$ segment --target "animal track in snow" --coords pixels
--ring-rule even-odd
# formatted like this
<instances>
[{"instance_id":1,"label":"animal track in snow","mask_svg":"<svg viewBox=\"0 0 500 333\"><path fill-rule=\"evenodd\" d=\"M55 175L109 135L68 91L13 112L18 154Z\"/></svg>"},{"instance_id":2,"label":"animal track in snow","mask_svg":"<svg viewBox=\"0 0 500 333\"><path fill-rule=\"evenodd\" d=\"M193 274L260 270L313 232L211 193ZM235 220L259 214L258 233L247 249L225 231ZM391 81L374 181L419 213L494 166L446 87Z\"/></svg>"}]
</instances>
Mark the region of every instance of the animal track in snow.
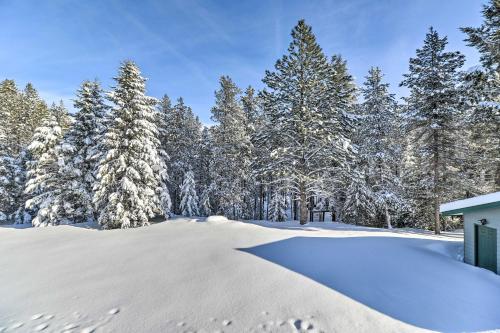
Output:
<instances>
[{"instance_id":1,"label":"animal track in snow","mask_svg":"<svg viewBox=\"0 0 500 333\"><path fill-rule=\"evenodd\" d=\"M37 320L43 317L44 314L40 313L38 314L36 314L31 317L31 320Z\"/></svg>"},{"instance_id":2,"label":"animal track in snow","mask_svg":"<svg viewBox=\"0 0 500 333\"><path fill-rule=\"evenodd\" d=\"M223 320L222 323L223 326L227 326L231 325L232 321L230 320Z\"/></svg>"}]
</instances>

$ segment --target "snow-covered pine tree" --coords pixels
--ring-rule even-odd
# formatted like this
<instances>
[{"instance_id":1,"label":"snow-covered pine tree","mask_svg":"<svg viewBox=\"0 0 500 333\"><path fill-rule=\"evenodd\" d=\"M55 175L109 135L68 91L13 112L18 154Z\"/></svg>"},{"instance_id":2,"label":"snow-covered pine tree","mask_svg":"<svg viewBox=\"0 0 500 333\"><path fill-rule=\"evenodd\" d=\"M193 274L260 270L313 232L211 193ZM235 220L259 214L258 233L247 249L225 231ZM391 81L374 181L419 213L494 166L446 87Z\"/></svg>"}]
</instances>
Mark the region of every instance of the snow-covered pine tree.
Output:
<instances>
[{"instance_id":1,"label":"snow-covered pine tree","mask_svg":"<svg viewBox=\"0 0 500 333\"><path fill-rule=\"evenodd\" d=\"M416 58L410 58L409 73L404 75L405 79L400 85L410 88L410 96L404 99L408 105L408 119L411 135L413 135L415 150L413 154L422 156L422 169L417 171L421 182L429 183L432 190L432 202L424 201L418 203L418 208L434 212L434 229L437 234L441 231L439 208L440 204L444 200L453 199L453 184L456 180L456 171L454 158L456 149L457 128L456 123L457 117L460 113L460 99L458 87L459 69L464 64L464 56L457 52L445 52L447 37L440 38L438 33L431 27L425 38L423 47L416 50Z\"/></svg>"},{"instance_id":2,"label":"snow-covered pine tree","mask_svg":"<svg viewBox=\"0 0 500 333\"><path fill-rule=\"evenodd\" d=\"M56 147L62 137L62 130L57 121L54 114L50 114L44 121L42 125L35 130L32 141L28 147L30 159L27 163L27 179L24 192L27 199L25 205L25 209L30 216L34 217L31 222L35 227L59 224L58 215L59 211L59 207L53 203L59 191L57 186L59 181L58 174L59 168ZM18 223L27 222L22 219Z\"/></svg>"},{"instance_id":3,"label":"snow-covered pine tree","mask_svg":"<svg viewBox=\"0 0 500 333\"><path fill-rule=\"evenodd\" d=\"M183 182L181 186L180 193L181 198L180 207L181 212L183 216L195 216L199 215L198 206L199 206L198 197L196 191L196 186L193 172L190 170L185 173Z\"/></svg>"},{"instance_id":4,"label":"snow-covered pine tree","mask_svg":"<svg viewBox=\"0 0 500 333\"><path fill-rule=\"evenodd\" d=\"M197 169L199 173L198 178L199 179L198 186L198 192L201 193L200 198L200 215L209 216L212 214L212 202L213 187L211 174L212 158L212 153L213 145L210 131L208 127L204 127L202 131L200 142L198 148L199 149L197 163Z\"/></svg>"},{"instance_id":5,"label":"snow-covered pine tree","mask_svg":"<svg viewBox=\"0 0 500 333\"><path fill-rule=\"evenodd\" d=\"M162 146L169 159L165 158L166 164L169 171L168 183L172 193L172 209L175 214L181 214L180 205L180 189L184 176L184 172L193 166L195 174L198 174L197 166L198 150L201 134L201 124L197 116L195 116L191 108L185 104L183 99L179 98L176 105L171 106L168 97L164 97L159 106L159 111L163 120L162 132Z\"/></svg>"},{"instance_id":6,"label":"snow-covered pine tree","mask_svg":"<svg viewBox=\"0 0 500 333\"><path fill-rule=\"evenodd\" d=\"M157 108L156 119L157 117L158 136L160 143L160 149L162 152L161 156L165 163L169 163L169 157L167 152L169 140L168 141L169 132L169 128L173 112L170 98L165 94L159 101Z\"/></svg>"},{"instance_id":7,"label":"snow-covered pine tree","mask_svg":"<svg viewBox=\"0 0 500 333\"><path fill-rule=\"evenodd\" d=\"M19 171L19 166L17 162L17 147L12 146L11 114L19 113L20 103L20 94L13 80L5 80L0 83L0 223L6 222L10 215L17 207L16 197L19 195L20 187L16 179Z\"/></svg>"},{"instance_id":8,"label":"snow-covered pine tree","mask_svg":"<svg viewBox=\"0 0 500 333\"><path fill-rule=\"evenodd\" d=\"M274 72L267 71L263 81L269 87L261 95L267 120L267 125L263 132L262 138L268 142L269 163L264 166L264 171L271 176L274 182L284 182L290 185L291 192L300 201L300 223L305 224L308 218L307 209L308 198L319 189L326 189L325 183L329 181L342 169L346 166L346 160L350 150L350 141L346 135L342 112L336 107L331 79L333 71L309 27L302 19L292 31L292 40L287 54L277 61Z\"/></svg>"},{"instance_id":9,"label":"snow-covered pine tree","mask_svg":"<svg viewBox=\"0 0 500 333\"><path fill-rule=\"evenodd\" d=\"M383 75L380 69L376 67L370 69L362 90L364 100L360 107L360 118L357 136L358 153L362 166L367 168L368 185L375 197L375 202L378 211L376 216L384 218L387 226L391 229L391 213L397 213L400 208L404 207L403 191L398 171L402 160L401 151L401 144L398 140L398 122L397 107L394 95L389 93L389 84L382 82Z\"/></svg>"},{"instance_id":10,"label":"snow-covered pine tree","mask_svg":"<svg viewBox=\"0 0 500 333\"><path fill-rule=\"evenodd\" d=\"M169 170L170 158L167 152L172 143L169 140L169 129L173 112L170 99L166 94L159 101L156 112L156 121L158 129L159 146L158 151L160 158L161 165L160 166L160 177L161 185L158 190L158 194L164 217L167 219L171 217L172 202L168 188L169 178L167 170Z\"/></svg>"},{"instance_id":11,"label":"snow-covered pine tree","mask_svg":"<svg viewBox=\"0 0 500 333\"><path fill-rule=\"evenodd\" d=\"M12 115L18 113L21 106L21 96L14 81L6 79L0 83L0 153L5 156L13 156L17 150L14 150L12 146L12 138L14 133L12 133L12 125L11 121Z\"/></svg>"},{"instance_id":12,"label":"snow-covered pine tree","mask_svg":"<svg viewBox=\"0 0 500 333\"><path fill-rule=\"evenodd\" d=\"M158 152L159 145L155 106L157 100L145 94L145 81L135 63L127 61L120 66L118 75L115 79L116 85L108 95L110 100L114 103L104 140L105 153L99 163L94 199L95 204L99 213L98 222L104 229L137 227L149 224L149 218L153 217L160 212L160 199L158 195L158 190L161 186L161 159Z\"/></svg>"},{"instance_id":13,"label":"snow-covered pine tree","mask_svg":"<svg viewBox=\"0 0 500 333\"><path fill-rule=\"evenodd\" d=\"M247 184L247 191L248 195L244 199L246 203L245 205L247 208L246 217L250 219L255 219L260 215L258 211L262 210L260 197L263 190L264 185L257 173L253 172L254 162L260 154L258 147L255 145L256 139L256 135L262 126L262 119L261 109L259 105L259 100L253 88L249 85L241 97L241 104L247 122L246 129L247 134L250 139L251 156L250 175Z\"/></svg>"},{"instance_id":14,"label":"snow-covered pine tree","mask_svg":"<svg viewBox=\"0 0 500 333\"><path fill-rule=\"evenodd\" d=\"M285 221L287 217L286 206L286 197L282 194L284 193L277 188L272 192L271 199L269 205L269 220L276 222L281 222Z\"/></svg>"},{"instance_id":15,"label":"snow-covered pine tree","mask_svg":"<svg viewBox=\"0 0 500 333\"><path fill-rule=\"evenodd\" d=\"M339 55L333 55L330 61L330 71L328 77L328 88L331 93L330 101L334 112L333 118L337 119L342 129L342 135L352 141L355 137L355 124L358 119L357 114L357 95L358 93L354 78L349 72L346 61ZM355 168L356 162L353 152L349 150L343 163L347 162L348 167L338 168L333 176L324 183L323 188L327 191L322 191L321 196L327 198L338 220L342 218L344 201L346 196L345 192L351 181L351 168Z\"/></svg>"},{"instance_id":16,"label":"snow-covered pine tree","mask_svg":"<svg viewBox=\"0 0 500 333\"><path fill-rule=\"evenodd\" d=\"M49 111L55 118L57 122L61 128L63 132L64 135L71 125L73 121L72 117L69 115L68 111L64 105L63 101L61 100L58 104L54 103L53 102L49 110Z\"/></svg>"},{"instance_id":17,"label":"snow-covered pine tree","mask_svg":"<svg viewBox=\"0 0 500 333\"><path fill-rule=\"evenodd\" d=\"M485 192L500 191L500 1L490 0L488 4L484 5L482 13L484 20L482 25L476 28L472 27L461 28L467 35L466 41L469 45L477 48L480 53L481 66L474 67L465 74L464 95L468 97L470 111L468 119L471 126L471 149L468 154L473 158L469 161L471 170L475 171L474 184L478 193Z\"/></svg>"},{"instance_id":18,"label":"snow-covered pine tree","mask_svg":"<svg viewBox=\"0 0 500 333\"><path fill-rule=\"evenodd\" d=\"M0 123L1 127L0 134L0 144L4 146L10 156L15 157L26 148L31 141L35 129L42 124L43 119L47 116L48 112L47 106L39 96L37 92L29 82L23 91L18 91L15 82L11 80L5 80L0 83Z\"/></svg>"},{"instance_id":19,"label":"snow-covered pine tree","mask_svg":"<svg viewBox=\"0 0 500 333\"><path fill-rule=\"evenodd\" d=\"M213 191L211 186L205 188L201 194L199 205L199 209L200 215L205 216L210 216L212 213L211 196Z\"/></svg>"},{"instance_id":20,"label":"snow-covered pine tree","mask_svg":"<svg viewBox=\"0 0 500 333\"><path fill-rule=\"evenodd\" d=\"M21 94L21 107L15 113L11 113L11 135L17 150L17 153L21 152L32 140L36 128L42 125L43 121L49 114L48 108L45 102L39 97L38 93L31 83L28 83Z\"/></svg>"},{"instance_id":21,"label":"snow-covered pine tree","mask_svg":"<svg viewBox=\"0 0 500 333\"><path fill-rule=\"evenodd\" d=\"M484 19L483 23L479 28L469 27L461 28L462 31L468 35L466 40L470 46L476 47L480 53L480 60L485 69L492 70L498 69L500 62L500 37L499 33L500 29L500 3L496 0L489 0L487 4L483 5L482 15Z\"/></svg>"},{"instance_id":22,"label":"snow-covered pine tree","mask_svg":"<svg viewBox=\"0 0 500 333\"><path fill-rule=\"evenodd\" d=\"M60 219L72 223L95 220L93 205L93 187L96 181L97 164L102 154L100 150L104 133L104 123L108 107L104 102L103 93L97 81L84 81L78 91L73 105L77 111L74 117L74 122L64 137L62 144L58 146L59 160L59 186L60 193L54 203L62 208L60 214ZM64 113L59 111L62 119L61 123L65 123Z\"/></svg>"},{"instance_id":23,"label":"snow-covered pine tree","mask_svg":"<svg viewBox=\"0 0 500 333\"><path fill-rule=\"evenodd\" d=\"M244 199L248 196L248 181L250 176L251 148L250 138L246 130L247 119L238 99L240 90L228 76L222 76L220 80L220 89L215 93L216 103L212 110L212 118L217 124L211 128L213 141L213 154L212 175L216 205L216 211L229 218L236 219L247 216L248 208Z\"/></svg>"},{"instance_id":24,"label":"snow-covered pine tree","mask_svg":"<svg viewBox=\"0 0 500 333\"><path fill-rule=\"evenodd\" d=\"M10 219L12 213L17 209L18 199L22 191L22 184L21 182L23 170L21 169L17 159L10 156L7 153L0 151L0 223L5 222Z\"/></svg>"},{"instance_id":25,"label":"snow-covered pine tree","mask_svg":"<svg viewBox=\"0 0 500 333\"><path fill-rule=\"evenodd\" d=\"M376 214L375 196L369 187L366 182L366 177L364 171L357 167L351 174L351 181L346 191L345 196L346 196L344 204L342 217L345 222L357 224L368 225L372 224Z\"/></svg>"}]
</instances>

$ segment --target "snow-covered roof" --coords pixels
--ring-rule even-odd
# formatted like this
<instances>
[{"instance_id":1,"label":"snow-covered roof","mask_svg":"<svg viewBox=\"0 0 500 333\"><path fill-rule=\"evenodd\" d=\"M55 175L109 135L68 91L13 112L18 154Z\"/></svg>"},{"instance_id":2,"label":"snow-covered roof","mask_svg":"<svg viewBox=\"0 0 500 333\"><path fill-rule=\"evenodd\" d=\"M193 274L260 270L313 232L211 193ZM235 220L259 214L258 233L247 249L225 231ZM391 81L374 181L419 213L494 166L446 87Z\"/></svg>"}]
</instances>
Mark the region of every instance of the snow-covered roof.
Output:
<instances>
[{"instance_id":1,"label":"snow-covered roof","mask_svg":"<svg viewBox=\"0 0 500 333\"><path fill-rule=\"evenodd\" d=\"M440 212L443 213L462 210L468 208L485 205L488 205L494 203L500 203L500 191L492 193L475 197L456 201L447 203L440 205Z\"/></svg>"}]
</instances>

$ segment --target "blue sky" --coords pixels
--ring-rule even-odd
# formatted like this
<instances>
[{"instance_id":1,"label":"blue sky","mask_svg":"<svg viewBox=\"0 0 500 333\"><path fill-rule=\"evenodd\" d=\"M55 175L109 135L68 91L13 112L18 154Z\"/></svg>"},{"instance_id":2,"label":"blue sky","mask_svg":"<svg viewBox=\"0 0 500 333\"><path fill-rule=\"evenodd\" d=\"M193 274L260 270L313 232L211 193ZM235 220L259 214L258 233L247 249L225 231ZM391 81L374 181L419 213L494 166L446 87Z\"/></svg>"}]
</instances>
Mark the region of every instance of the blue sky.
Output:
<instances>
[{"instance_id":1,"label":"blue sky","mask_svg":"<svg viewBox=\"0 0 500 333\"><path fill-rule=\"evenodd\" d=\"M449 37L449 50L459 50L467 56L466 67L475 65L478 60L478 53L463 42L464 35L457 28L461 26L478 26L481 22L480 10L484 0L371 0L294 1L290 0L218 1L185 0L171 1L155 0L139 1L87 0L0 0L0 79L12 78L21 86L31 81L49 103L61 99L70 105L75 91L84 79L99 79L105 89L109 89L120 62L125 59L131 59L138 63L144 75L149 79L147 88L150 95L160 98L165 92L173 99L182 96L204 123L210 123L210 111L220 75L230 75L241 88L251 85L261 89L264 70L273 68L275 61L285 53L290 41L290 31L300 18L304 18L312 27L320 44L327 55L342 54L360 84L371 65L381 67L393 91L400 97L407 92L397 86L408 69L408 60L421 45L429 26L434 26L439 33Z\"/></svg>"}]
</instances>

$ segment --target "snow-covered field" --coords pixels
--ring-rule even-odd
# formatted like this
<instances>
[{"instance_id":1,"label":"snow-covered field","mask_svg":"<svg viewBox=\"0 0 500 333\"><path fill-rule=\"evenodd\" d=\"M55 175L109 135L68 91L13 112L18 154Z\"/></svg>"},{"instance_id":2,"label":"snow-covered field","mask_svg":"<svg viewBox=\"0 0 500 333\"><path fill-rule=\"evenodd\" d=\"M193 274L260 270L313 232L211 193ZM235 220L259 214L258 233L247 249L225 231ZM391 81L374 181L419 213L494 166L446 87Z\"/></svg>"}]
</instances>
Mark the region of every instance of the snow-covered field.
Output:
<instances>
[{"instance_id":1,"label":"snow-covered field","mask_svg":"<svg viewBox=\"0 0 500 333\"><path fill-rule=\"evenodd\" d=\"M102 231L75 226L20 229L0 226L0 332L295 332L406 332L424 329L442 331L480 331L500 329L500 277L488 271L465 264L455 259L460 252L461 240L450 236L436 237L409 231L388 231L329 223L315 223L302 227L295 224L265 224L234 222L212 216L208 221L182 218L137 229Z\"/></svg>"}]
</instances>

